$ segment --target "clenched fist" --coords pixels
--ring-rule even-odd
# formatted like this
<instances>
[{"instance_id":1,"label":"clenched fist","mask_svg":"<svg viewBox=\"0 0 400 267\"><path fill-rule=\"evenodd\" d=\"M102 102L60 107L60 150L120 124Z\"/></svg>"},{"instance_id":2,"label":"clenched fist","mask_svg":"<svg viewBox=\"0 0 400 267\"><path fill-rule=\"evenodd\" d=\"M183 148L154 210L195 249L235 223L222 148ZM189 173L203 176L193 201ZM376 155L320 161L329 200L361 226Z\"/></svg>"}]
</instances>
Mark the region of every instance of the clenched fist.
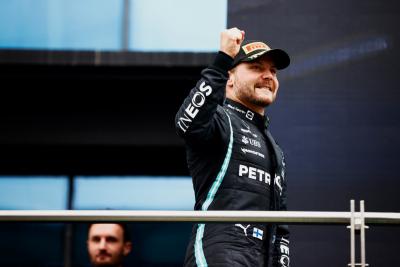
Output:
<instances>
[{"instance_id":1,"label":"clenched fist","mask_svg":"<svg viewBox=\"0 0 400 267\"><path fill-rule=\"evenodd\" d=\"M220 50L233 58L237 55L240 49L240 46L244 39L245 32L235 27L235 28L228 29L221 32L220 39Z\"/></svg>"}]
</instances>

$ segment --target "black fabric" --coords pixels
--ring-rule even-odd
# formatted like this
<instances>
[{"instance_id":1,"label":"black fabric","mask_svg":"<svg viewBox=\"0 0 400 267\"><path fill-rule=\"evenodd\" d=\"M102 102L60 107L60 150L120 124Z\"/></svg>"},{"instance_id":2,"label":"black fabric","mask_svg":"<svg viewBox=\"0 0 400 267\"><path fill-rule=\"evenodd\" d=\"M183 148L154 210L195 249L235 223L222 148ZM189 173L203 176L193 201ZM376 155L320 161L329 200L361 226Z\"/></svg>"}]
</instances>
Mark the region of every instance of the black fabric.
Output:
<instances>
[{"instance_id":1,"label":"black fabric","mask_svg":"<svg viewBox=\"0 0 400 267\"><path fill-rule=\"evenodd\" d=\"M286 183L283 153L272 137L267 128L268 119L231 100L225 98L225 87L227 79L227 71L231 64L224 54L219 53L214 64L202 71L202 77L181 106L176 116L176 125L177 133L185 140L186 146L188 167L193 179L193 185L196 199L195 210L286 210ZM208 266L268 266L269 261L275 266L288 266L288 244L289 232L287 226L259 224L199 224L194 226L191 239L187 249L185 266L198 266L196 262L203 254ZM195 252L196 235L199 249ZM225 71L220 70L225 67Z\"/></svg>"}]
</instances>

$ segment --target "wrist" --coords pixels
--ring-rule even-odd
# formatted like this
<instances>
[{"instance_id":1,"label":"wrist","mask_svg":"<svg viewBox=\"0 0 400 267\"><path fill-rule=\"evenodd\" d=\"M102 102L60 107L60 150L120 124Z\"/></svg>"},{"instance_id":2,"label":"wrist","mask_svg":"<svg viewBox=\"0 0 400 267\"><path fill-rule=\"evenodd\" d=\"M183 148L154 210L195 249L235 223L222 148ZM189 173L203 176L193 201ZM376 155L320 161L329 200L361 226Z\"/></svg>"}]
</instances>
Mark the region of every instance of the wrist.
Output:
<instances>
[{"instance_id":1,"label":"wrist","mask_svg":"<svg viewBox=\"0 0 400 267\"><path fill-rule=\"evenodd\" d=\"M228 72L232 67L233 62L233 58L229 55L222 51L219 51L215 57L214 61L211 65L210 67L218 70L226 74L228 73Z\"/></svg>"}]
</instances>

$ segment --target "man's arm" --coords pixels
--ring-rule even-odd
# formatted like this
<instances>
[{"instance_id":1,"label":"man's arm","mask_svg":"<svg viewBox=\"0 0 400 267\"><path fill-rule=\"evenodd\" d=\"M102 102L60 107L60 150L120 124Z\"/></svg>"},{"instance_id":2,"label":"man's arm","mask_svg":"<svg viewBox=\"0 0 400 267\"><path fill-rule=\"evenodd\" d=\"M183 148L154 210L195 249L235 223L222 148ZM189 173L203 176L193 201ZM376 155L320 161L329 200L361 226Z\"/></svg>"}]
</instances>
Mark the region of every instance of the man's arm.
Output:
<instances>
[{"instance_id":1,"label":"man's arm","mask_svg":"<svg viewBox=\"0 0 400 267\"><path fill-rule=\"evenodd\" d=\"M200 79L184 101L175 117L175 124L178 134L185 139L200 140L207 140L213 136L213 117L216 112L218 105L222 105L225 98L225 89L228 76L228 71L231 67L234 56L238 53L245 34L236 28L232 28L222 32L220 42L220 51L217 55L214 61L209 67L202 71Z\"/></svg>"}]
</instances>

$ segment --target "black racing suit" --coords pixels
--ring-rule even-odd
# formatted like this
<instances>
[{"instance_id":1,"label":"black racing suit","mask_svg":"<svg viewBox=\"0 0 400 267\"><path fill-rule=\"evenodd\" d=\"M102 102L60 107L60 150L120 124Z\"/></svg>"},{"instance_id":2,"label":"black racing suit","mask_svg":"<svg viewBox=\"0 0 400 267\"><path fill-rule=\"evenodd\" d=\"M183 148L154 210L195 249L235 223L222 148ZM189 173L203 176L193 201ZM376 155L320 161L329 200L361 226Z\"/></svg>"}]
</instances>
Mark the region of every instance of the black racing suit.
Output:
<instances>
[{"instance_id":1,"label":"black racing suit","mask_svg":"<svg viewBox=\"0 0 400 267\"><path fill-rule=\"evenodd\" d=\"M202 76L180 108L175 119L177 132L185 141L188 167L192 177L195 194L195 210L286 210L286 190L285 165L282 151L275 142L267 129L268 121L266 117L262 116L231 100L225 98L225 87L228 77L228 71L232 63L232 58L220 51L213 64L201 72ZM289 267L289 232L287 226L270 224L246 224L207 223L194 225L191 240L188 246L184 266L270 266Z\"/></svg>"}]
</instances>

